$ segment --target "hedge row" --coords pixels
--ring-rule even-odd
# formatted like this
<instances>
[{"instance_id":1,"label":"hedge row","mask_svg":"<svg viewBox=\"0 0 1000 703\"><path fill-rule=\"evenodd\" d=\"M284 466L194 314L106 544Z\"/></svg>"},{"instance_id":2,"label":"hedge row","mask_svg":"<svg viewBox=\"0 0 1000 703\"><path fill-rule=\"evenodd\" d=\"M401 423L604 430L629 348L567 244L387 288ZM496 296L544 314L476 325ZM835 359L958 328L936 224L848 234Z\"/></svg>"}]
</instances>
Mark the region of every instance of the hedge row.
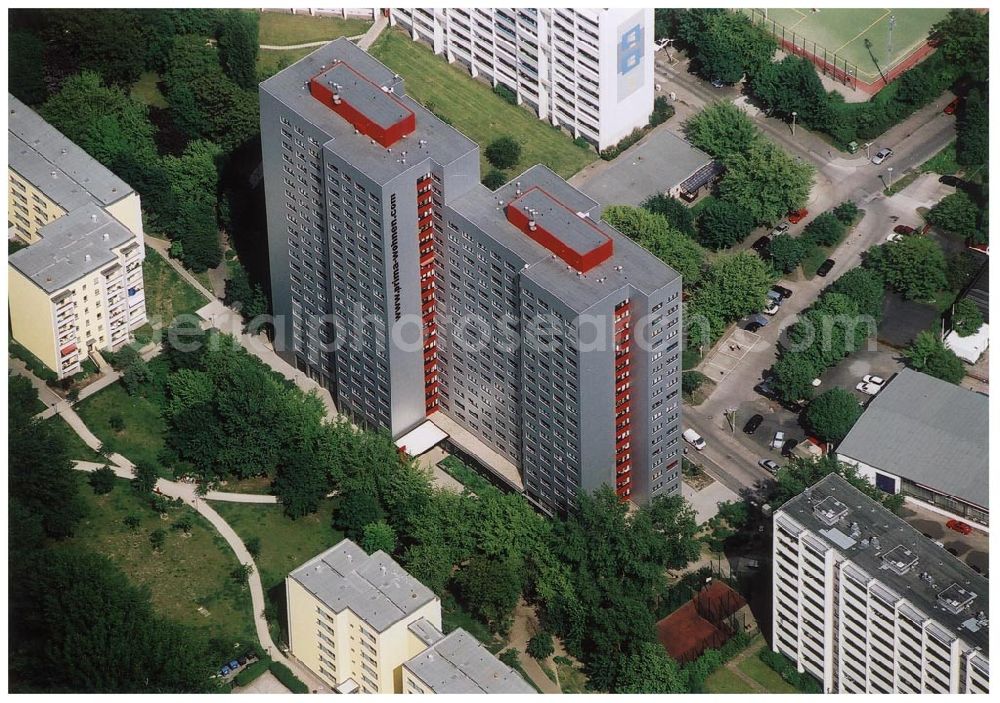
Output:
<instances>
[{"instance_id":1,"label":"hedge row","mask_svg":"<svg viewBox=\"0 0 1000 703\"><path fill-rule=\"evenodd\" d=\"M777 673L787 682L803 693L822 693L822 687L816 679L807 673L799 672L793 662L781 654L766 647L759 652L759 659Z\"/></svg>"},{"instance_id":2,"label":"hedge row","mask_svg":"<svg viewBox=\"0 0 1000 703\"><path fill-rule=\"evenodd\" d=\"M646 126L635 130L615 145L600 151L600 157L605 160L612 160L642 139L648 131L665 122L675 114L675 109L666 98L661 96L655 99L653 111Z\"/></svg>"},{"instance_id":3,"label":"hedge row","mask_svg":"<svg viewBox=\"0 0 1000 703\"><path fill-rule=\"evenodd\" d=\"M738 632L719 649L708 649L697 659L685 665L684 669L688 676L688 690L693 693L702 692L704 688L704 683L708 676L748 646L752 638L744 632Z\"/></svg>"},{"instance_id":4,"label":"hedge row","mask_svg":"<svg viewBox=\"0 0 1000 703\"><path fill-rule=\"evenodd\" d=\"M270 663L269 668L270 672L287 688L293 693L300 694L305 694L310 692L308 686L298 679L288 667L280 662L275 661Z\"/></svg>"},{"instance_id":5,"label":"hedge row","mask_svg":"<svg viewBox=\"0 0 1000 703\"><path fill-rule=\"evenodd\" d=\"M240 686L247 686L262 675L264 673L269 670L271 663L270 659L266 658L255 662L249 665L234 678L235 685Z\"/></svg>"}]
</instances>

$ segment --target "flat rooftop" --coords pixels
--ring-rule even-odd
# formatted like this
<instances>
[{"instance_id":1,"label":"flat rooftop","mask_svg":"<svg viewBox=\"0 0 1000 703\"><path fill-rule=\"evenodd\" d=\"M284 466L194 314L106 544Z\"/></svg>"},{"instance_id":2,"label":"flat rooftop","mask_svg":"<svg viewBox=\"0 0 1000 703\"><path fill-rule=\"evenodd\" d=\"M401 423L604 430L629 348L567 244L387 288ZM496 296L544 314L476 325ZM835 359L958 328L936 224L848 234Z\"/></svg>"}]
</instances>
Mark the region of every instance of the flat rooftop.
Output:
<instances>
[{"instance_id":1,"label":"flat rooftop","mask_svg":"<svg viewBox=\"0 0 1000 703\"><path fill-rule=\"evenodd\" d=\"M10 256L8 260L13 267L45 291L51 294L74 283L82 277L118 260L113 249L135 239L135 235L96 203L90 202L49 223L39 230L40 240Z\"/></svg>"},{"instance_id":2,"label":"flat rooftop","mask_svg":"<svg viewBox=\"0 0 1000 703\"><path fill-rule=\"evenodd\" d=\"M94 200L105 206L124 198L133 192L132 188L47 122L33 110L8 93L8 166L68 212Z\"/></svg>"},{"instance_id":3,"label":"flat rooftop","mask_svg":"<svg viewBox=\"0 0 1000 703\"><path fill-rule=\"evenodd\" d=\"M351 540L345 539L333 547L310 560L290 573L289 577L296 581L334 612L342 612L346 607L377 631L382 632L396 622L436 599L433 592L408 573L383 551L377 551L370 556Z\"/></svg>"},{"instance_id":4,"label":"flat rooftop","mask_svg":"<svg viewBox=\"0 0 1000 703\"><path fill-rule=\"evenodd\" d=\"M437 694L481 694L485 693L532 694L537 692L518 673L501 662L477 640L460 627L438 641L423 652L406 662L404 666Z\"/></svg>"},{"instance_id":5,"label":"flat rooftop","mask_svg":"<svg viewBox=\"0 0 1000 703\"><path fill-rule=\"evenodd\" d=\"M989 654L988 626L966 625L981 611L988 615L989 590L987 579L879 504L866 496L837 474L831 474L814 485L809 493L805 492L782 505L775 515L786 513L804 527L824 540L860 568L908 601L926 616L936 621L973 646ZM954 593L960 589L976 594L969 604L957 614L947 610L939 597L943 592Z\"/></svg>"},{"instance_id":6,"label":"flat rooftop","mask_svg":"<svg viewBox=\"0 0 1000 703\"><path fill-rule=\"evenodd\" d=\"M650 253L600 219L603 208L597 201L572 186L544 165L535 165L495 191L479 185L449 205L452 211L487 233L502 247L526 266L522 274L578 312L583 312L627 284L643 292L650 293L678 279L680 275ZM509 220L505 210L506 205L517 200L532 189L540 190L562 205L563 218L570 214L582 223L573 222L573 231L582 224L593 231L594 235L580 231L570 237L605 237L612 242L613 254L593 268L580 273L551 250L533 240Z\"/></svg>"},{"instance_id":7,"label":"flat rooftop","mask_svg":"<svg viewBox=\"0 0 1000 703\"><path fill-rule=\"evenodd\" d=\"M606 204L625 204L637 206L651 196L666 193L712 162L711 157L672 132L666 126L655 129L641 141L626 151L590 178L578 185L584 193Z\"/></svg>"},{"instance_id":8,"label":"flat rooftop","mask_svg":"<svg viewBox=\"0 0 1000 703\"><path fill-rule=\"evenodd\" d=\"M910 369L902 369L870 402L861 417L837 448L837 453L987 509L989 502L989 399L981 394Z\"/></svg>"},{"instance_id":9,"label":"flat rooftop","mask_svg":"<svg viewBox=\"0 0 1000 703\"><path fill-rule=\"evenodd\" d=\"M324 145L359 169L375 182L382 184L430 159L442 165L449 164L469 153L478 150L478 145L439 119L405 94L405 86L401 78L346 38L342 37L325 45L260 84L261 92L270 95L324 133L329 139ZM357 133L353 124L312 95L309 87L311 79L331 69L337 61L342 62L384 94L383 89L403 107L413 112L415 119L415 130L394 143L388 150L363 133ZM476 172L468 174L470 179L479 180L478 164L476 160ZM378 119L392 119L390 110ZM372 108L375 113L381 114L383 108Z\"/></svg>"},{"instance_id":10,"label":"flat rooftop","mask_svg":"<svg viewBox=\"0 0 1000 703\"><path fill-rule=\"evenodd\" d=\"M575 212L541 187L535 185L506 205L507 219L527 235L579 270L588 270L611 255L613 248L610 244L611 238L605 234L591 221L586 213Z\"/></svg>"},{"instance_id":11,"label":"flat rooftop","mask_svg":"<svg viewBox=\"0 0 1000 703\"><path fill-rule=\"evenodd\" d=\"M396 124L413 113L390 93L383 90L342 61L337 61L333 66L314 78L314 80L327 84L347 103L364 114L364 116L382 128L388 128Z\"/></svg>"}]
</instances>

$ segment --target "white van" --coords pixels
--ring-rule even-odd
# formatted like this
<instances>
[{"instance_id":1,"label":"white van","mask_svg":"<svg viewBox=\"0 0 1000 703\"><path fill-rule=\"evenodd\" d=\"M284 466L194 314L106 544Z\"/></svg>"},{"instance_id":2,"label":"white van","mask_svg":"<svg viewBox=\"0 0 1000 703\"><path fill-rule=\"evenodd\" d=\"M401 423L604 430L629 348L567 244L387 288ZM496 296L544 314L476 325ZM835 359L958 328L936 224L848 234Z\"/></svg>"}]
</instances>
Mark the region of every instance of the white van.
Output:
<instances>
[{"instance_id":1,"label":"white van","mask_svg":"<svg viewBox=\"0 0 1000 703\"><path fill-rule=\"evenodd\" d=\"M692 445L696 449L700 451L706 446L705 440L696 432L692 429L688 429L683 432L683 439Z\"/></svg>"}]
</instances>

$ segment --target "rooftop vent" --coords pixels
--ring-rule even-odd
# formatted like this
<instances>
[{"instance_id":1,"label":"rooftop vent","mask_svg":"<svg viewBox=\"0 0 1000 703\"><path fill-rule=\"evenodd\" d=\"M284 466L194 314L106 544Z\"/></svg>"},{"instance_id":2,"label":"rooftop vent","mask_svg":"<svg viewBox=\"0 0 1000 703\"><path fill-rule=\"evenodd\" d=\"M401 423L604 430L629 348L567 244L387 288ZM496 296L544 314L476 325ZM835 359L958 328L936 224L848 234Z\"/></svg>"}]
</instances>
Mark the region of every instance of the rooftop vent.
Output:
<instances>
[{"instance_id":1,"label":"rooftop vent","mask_svg":"<svg viewBox=\"0 0 1000 703\"><path fill-rule=\"evenodd\" d=\"M964 588L955 583L940 592L937 597L937 601L944 609L953 614L958 614L968 608L977 596L974 592Z\"/></svg>"},{"instance_id":2,"label":"rooftop vent","mask_svg":"<svg viewBox=\"0 0 1000 703\"><path fill-rule=\"evenodd\" d=\"M97 221L97 215L92 213L90 216L91 221L96 223Z\"/></svg>"},{"instance_id":3,"label":"rooftop vent","mask_svg":"<svg viewBox=\"0 0 1000 703\"><path fill-rule=\"evenodd\" d=\"M833 526L848 514L848 509L846 505L831 496L828 496L814 506L814 513L819 520L828 526Z\"/></svg>"},{"instance_id":4,"label":"rooftop vent","mask_svg":"<svg viewBox=\"0 0 1000 703\"><path fill-rule=\"evenodd\" d=\"M856 521L851 523L850 533L852 538L856 538L860 537L861 533L859 525Z\"/></svg>"},{"instance_id":5,"label":"rooftop vent","mask_svg":"<svg viewBox=\"0 0 1000 703\"><path fill-rule=\"evenodd\" d=\"M871 544L873 549L877 551L880 549L880 541L878 537L873 535L871 539Z\"/></svg>"},{"instance_id":6,"label":"rooftop vent","mask_svg":"<svg viewBox=\"0 0 1000 703\"><path fill-rule=\"evenodd\" d=\"M109 233L105 232L102 237L104 241L107 241L109 238Z\"/></svg>"},{"instance_id":7,"label":"rooftop vent","mask_svg":"<svg viewBox=\"0 0 1000 703\"><path fill-rule=\"evenodd\" d=\"M900 545L885 553L882 557L883 567L901 575L905 574L911 570L918 562L918 557L914 552ZM877 548L875 541L878 538L873 538L873 547Z\"/></svg>"},{"instance_id":8,"label":"rooftop vent","mask_svg":"<svg viewBox=\"0 0 1000 703\"><path fill-rule=\"evenodd\" d=\"M88 253L89 254L85 254L85 261L88 262L91 260L91 255Z\"/></svg>"}]
</instances>

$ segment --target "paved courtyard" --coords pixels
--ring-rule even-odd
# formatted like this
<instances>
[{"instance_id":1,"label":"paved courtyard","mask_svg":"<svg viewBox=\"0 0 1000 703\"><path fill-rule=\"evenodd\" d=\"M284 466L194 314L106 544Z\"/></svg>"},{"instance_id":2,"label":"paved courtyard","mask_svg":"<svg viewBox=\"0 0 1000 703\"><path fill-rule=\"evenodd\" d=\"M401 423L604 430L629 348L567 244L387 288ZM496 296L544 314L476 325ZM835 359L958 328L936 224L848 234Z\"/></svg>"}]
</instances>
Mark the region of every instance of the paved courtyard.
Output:
<instances>
[{"instance_id":1,"label":"paved courtyard","mask_svg":"<svg viewBox=\"0 0 1000 703\"><path fill-rule=\"evenodd\" d=\"M724 378L735 369L753 348L760 338L757 334L746 330L737 325L715 348L706 359L701 367L704 374L714 381L718 381Z\"/></svg>"},{"instance_id":2,"label":"paved courtyard","mask_svg":"<svg viewBox=\"0 0 1000 703\"><path fill-rule=\"evenodd\" d=\"M695 510L697 522L700 525L706 522L718 513L718 503L729 501L738 501L740 496L719 482L714 481L703 489L697 491L682 480L682 495Z\"/></svg>"},{"instance_id":3,"label":"paved courtyard","mask_svg":"<svg viewBox=\"0 0 1000 703\"><path fill-rule=\"evenodd\" d=\"M232 693L243 694L291 694L291 691L284 686L270 671L266 671L254 681L245 687L234 687Z\"/></svg>"}]
</instances>

